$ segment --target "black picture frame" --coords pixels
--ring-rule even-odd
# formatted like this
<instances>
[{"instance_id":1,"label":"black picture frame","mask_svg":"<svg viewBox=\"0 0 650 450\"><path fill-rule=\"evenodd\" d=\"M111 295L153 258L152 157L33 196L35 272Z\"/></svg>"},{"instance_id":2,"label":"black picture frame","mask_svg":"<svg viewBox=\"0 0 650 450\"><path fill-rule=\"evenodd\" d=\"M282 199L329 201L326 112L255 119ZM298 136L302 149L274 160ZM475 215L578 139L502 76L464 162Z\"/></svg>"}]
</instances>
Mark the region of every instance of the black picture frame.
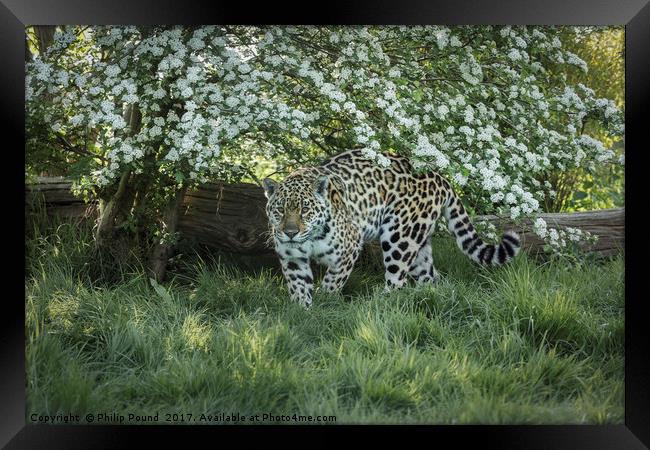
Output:
<instances>
[{"instance_id":1,"label":"black picture frame","mask_svg":"<svg viewBox=\"0 0 650 450\"><path fill-rule=\"evenodd\" d=\"M625 25L626 29L626 194L625 267L625 424L616 426L499 426L319 427L252 427L72 426L25 425L25 359L24 304L18 299L22 290L18 275L5 277L6 282L18 286L16 295L3 294L3 325L0 329L0 370L2 377L0 384L0 443L8 448L115 448L129 445L137 433L169 443L179 438L187 443L188 432L210 436L213 445L221 445L223 435L238 434L237 438L247 438L257 431L274 434L288 442L323 443L330 436L338 441L340 432L356 431L383 439L396 432L406 430L410 442L424 442L434 446L443 439L452 441L456 445L471 442L491 448L568 448L646 448L650 443L650 336L645 306L644 260L647 256L643 210L646 206L644 186L647 114L650 103L650 6L646 0L509 0L503 1L458 0L439 2L423 1L328 2L307 7L306 3L284 6L273 2L254 4L239 2L181 2L145 0L119 0L108 2L76 0L0 0L0 122L5 128L2 144L6 157L11 155L12 163L3 171L8 197L16 203L3 222L9 226L4 234L6 270L20 272L18 255L25 253L18 237L26 224L16 218L22 201L24 159L18 151L24 143L24 26L29 25L62 24L225 24L430 24ZM15 253L6 253L7 242L15 244ZM303 441L305 433L318 434Z\"/></svg>"}]
</instances>

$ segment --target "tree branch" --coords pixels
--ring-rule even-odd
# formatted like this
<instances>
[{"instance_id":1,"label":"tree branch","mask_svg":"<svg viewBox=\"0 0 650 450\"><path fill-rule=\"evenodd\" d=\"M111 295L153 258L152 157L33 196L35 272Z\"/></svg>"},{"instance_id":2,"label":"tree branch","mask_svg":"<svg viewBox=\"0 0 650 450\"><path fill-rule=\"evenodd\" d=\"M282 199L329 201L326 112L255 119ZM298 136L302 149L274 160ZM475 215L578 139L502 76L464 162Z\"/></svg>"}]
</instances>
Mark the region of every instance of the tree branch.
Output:
<instances>
[{"instance_id":1,"label":"tree branch","mask_svg":"<svg viewBox=\"0 0 650 450\"><path fill-rule=\"evenodd\" d=\"M104 162L108 162L108 159L100 155L95 154L89 151L84 148L79 147L72 144L60 133L56 133L57 138L64 149L73 153L83 156L87 156L99 159Z\"/></svg>"}]
</instances>

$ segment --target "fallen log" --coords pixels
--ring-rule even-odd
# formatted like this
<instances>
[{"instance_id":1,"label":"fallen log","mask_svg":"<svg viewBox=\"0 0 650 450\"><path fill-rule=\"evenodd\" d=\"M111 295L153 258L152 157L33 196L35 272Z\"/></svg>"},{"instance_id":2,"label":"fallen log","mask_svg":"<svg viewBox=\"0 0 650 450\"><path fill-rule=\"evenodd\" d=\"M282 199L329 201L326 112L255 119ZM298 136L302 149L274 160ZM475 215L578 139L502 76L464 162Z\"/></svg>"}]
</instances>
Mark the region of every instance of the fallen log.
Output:
<instances>
[{"instance_id":1,"label":"fallen log","mask_svg":"<svg viewBox=\"0 0 650 450\"><path fill-rule=\"evenodd\" d=\"M72 182L62 177L38 177L34 183L25 184L25 204L26 212L35 213L43 208L45 213L49 216L56 216L65 219L77 219L89 217L95 217L97 204L95 201L87 203L82 199L74 195L71 191Z\"/></svg>"},{"instance_id":2,"label":"fallen log","mask_svg":"<svg viewBox=\"0 0 650 450\"><path fill-rule=\"evenodd\" d=\"M261 186L245 183L230 184L220 183L209 183L186 193L182 202L179 218L178 229L188 242L203 244L219 250L247 255L257 255L272 254L272 249L267 245L268 225L265 209L266 199ZM540 213L550 227L563 229L569 227L580 229L598 236L598 241L588 249L602 256L611 256L624 250L624 207L594 211L570 213ZM89 217L96 213L96 208L73 195L70 191L70 182L60 178L53 179L41 178L35 184L26 185L26 206L34 205L38 198L44 204L48 215L66 218ZM521 235L523 248L531 253L543 252L543 242L532 230L532 220L526 219L517 225L510 219L491 215L472 217L474 223L486 221L494 224L499 232L508 229L516 230Z\"/></svg>"},{"instance_id":3,"label":"fallen log","mask_svg":"<svg viewBox=\"0 0 650 450\"><path fill-rule=\"evenodd\" d=\"M179 225L179 229L186 239L211 246L223 250L237 253L250 254L271 253L272 251L266 244L268 233L268 223L265 210L266 200L262 188L252 184L228 184L216 183L205 185L198 189L187 193L183 202Z\"/></svg>"}]
</instances>

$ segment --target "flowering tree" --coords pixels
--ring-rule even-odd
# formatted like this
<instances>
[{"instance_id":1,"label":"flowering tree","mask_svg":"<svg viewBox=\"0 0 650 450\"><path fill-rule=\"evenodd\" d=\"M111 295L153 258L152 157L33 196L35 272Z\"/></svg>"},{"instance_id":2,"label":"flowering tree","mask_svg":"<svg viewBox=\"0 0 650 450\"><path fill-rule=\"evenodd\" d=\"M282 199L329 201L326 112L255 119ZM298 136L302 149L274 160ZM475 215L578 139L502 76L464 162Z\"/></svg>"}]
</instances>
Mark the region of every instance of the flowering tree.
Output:
<instances>
[{"instance_id":1,"label":"flowering tree","mask_svg":"<svg viewBox=\"0 0 650 450\"><path fill-rule=\"evenodd\" d=\"M76 155L78 188L92 191L104 200L97 238L110 233L120 222L142 224L145 218L158 218L157 230L174 231L174 210L185 188L212 179L255 177L255 164L273 160L275 169L314 161L349 148L360 148L379 165L389 164L382 151L392 151L408 156L417 170L436 170L447 176L477 210L510 215L514 219L535 214L547 200L559 194L558 174L578 170L588 174L604 164L623 164L602 142L585 133L585 125L592 121L616 139L623 134L622 113L611 100L598 98L588 86L567 84L567 72L588 70L585 62L562 46L558 29L547 27L245 27L211 26L196 28L162 27L109 27L73 28L55 33L53 45L27 65L26 87L28 135L42 142L44 128L48 138ZM159 246L162 236L150 232L148 240ZM548 229L538 221L537 229L546 236ZM163 249L156 258L164 260L167 254Z\"/></svg>"}]
</instances>

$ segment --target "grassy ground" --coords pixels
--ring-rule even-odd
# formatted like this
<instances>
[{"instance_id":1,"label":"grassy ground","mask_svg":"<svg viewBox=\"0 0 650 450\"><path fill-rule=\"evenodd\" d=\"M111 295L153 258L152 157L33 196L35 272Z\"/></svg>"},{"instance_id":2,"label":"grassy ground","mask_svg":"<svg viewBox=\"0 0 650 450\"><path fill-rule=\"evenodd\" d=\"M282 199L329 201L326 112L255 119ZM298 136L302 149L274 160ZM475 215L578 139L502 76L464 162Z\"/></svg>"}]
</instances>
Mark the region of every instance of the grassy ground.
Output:
<instances>
[{"instance_id":1,"label":"grassy ground","mask_svg":"<svg viewBox=\"0 0 650 450\"><path fill-rule=\"evenodd\" d=\"M63 225L54 233L28 240L28 276L26 284L28 414L66 414L107 413L147 415L159 413L158 421L174 420L200 424L200 414L285 415L300 422L298 415L336 416L337 423L622 423L624 390L623 258L577 266L559 260L540 264L522 254L509 266L499 269L482 269L463 257L451 238L434 239L434 258L444 280L434 286L412 287L387 295L381 293L383 274L374 268L356 269L342 296L316 296L312 310L306 311L290 302L279 275L270 271L253 274L191 257L166 285L154 287L140 269L119 269L120 283L92 282L89 231Z\"/></svg>"}]
</instances>

